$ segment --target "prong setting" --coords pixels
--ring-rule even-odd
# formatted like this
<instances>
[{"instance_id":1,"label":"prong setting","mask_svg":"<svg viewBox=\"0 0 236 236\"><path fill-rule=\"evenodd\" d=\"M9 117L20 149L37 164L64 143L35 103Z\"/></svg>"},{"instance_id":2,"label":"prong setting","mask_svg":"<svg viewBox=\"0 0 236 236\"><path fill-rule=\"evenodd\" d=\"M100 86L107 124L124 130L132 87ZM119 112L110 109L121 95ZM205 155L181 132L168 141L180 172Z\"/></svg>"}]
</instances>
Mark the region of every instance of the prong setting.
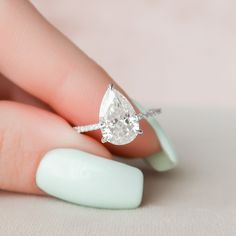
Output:
<instances>
[{"instance_id":1,"label":"prong setting","mask_svg":"<svg viewBox=\"0 0 236 236\"><path fill-rule=\"evenodd\" d=\"M109 140L104 137L102 137L101 140L102 144L103 143L109 142L107 141Z\"/></svg>"},{"instance_id":2,"label":"prong setting","mask_svg":"<svg viewBox=\"0 0 236 236\"><path fill-rule=\"evenodd\" d=\"M141 129L139 129L135 132L138 132L136 133L140 135L143 134L143 130Z\"/></svg>"},{"instance_id":3,"label":"prong setting","mask_svg":"<svg viewBox=\"0 0 236 236\"><path fill-rule=\"evenodd\" d=\"M114 86L111 82L108 87L110 90L113 90Z\"/></svg>"}]
</instances>

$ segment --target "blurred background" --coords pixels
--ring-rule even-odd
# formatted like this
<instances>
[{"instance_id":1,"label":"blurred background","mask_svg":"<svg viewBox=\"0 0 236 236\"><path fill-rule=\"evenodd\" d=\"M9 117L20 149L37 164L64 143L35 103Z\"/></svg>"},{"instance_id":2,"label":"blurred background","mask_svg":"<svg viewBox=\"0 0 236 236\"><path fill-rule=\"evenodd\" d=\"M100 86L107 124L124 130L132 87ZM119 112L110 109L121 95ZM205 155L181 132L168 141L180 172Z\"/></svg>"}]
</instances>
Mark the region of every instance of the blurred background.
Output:
<instances>
[{"instance_id":1,"label":"blurred background","mask_svg":"<svg viewBox=\"0 0 236 236\"><path fill-rule=\"evenodd\" d=\"M34 4L47 19L64 33L77 45L91 57L97 61L103 68L135 98L151 106L178 106L231 107L236 105L235 93L236 83L236 13L236 0L143 0L138 1L130 0L111 1L107 0L94 1L86 0L56 0L39 1L33 0Z\"/></svg>"}]
</instances>

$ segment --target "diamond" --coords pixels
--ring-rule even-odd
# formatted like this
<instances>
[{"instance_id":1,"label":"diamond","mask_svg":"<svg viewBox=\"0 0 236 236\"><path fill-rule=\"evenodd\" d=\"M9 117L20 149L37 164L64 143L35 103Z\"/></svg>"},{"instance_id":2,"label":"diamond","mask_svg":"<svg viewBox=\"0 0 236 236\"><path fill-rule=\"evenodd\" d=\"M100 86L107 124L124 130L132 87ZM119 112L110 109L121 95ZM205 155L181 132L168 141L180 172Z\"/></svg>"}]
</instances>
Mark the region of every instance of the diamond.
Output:
<instances>
[{"instance_id":1,"label":"diamond","mask_svg":"<svg viewBox=\"0 0 236 236\"><path fill-rule=\"evenodd\" d=\"M109 142L116 145L122 145L127 144L134 140L140 131L139 126L139 120L137 116L133 107L124 95L123 95L117 90L112 87L114 86L109 86L103 98L100 109L99 118L101 130L103 138L102 137L102 142Z\"/></svg>"}]
</instances>

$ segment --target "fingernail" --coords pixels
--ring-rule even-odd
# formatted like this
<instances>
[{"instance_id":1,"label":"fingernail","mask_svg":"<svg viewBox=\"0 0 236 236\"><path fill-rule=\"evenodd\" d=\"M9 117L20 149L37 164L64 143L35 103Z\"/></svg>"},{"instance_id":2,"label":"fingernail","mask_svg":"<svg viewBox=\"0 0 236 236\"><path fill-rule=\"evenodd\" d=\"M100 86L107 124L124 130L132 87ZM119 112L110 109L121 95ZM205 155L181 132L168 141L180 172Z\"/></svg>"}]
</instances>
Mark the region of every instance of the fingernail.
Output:
<instances>
[{"instance_id":1,"label":"fingernail","mask_svg":"<svg viewBox=\"0 0 236 236\"><path fill-rule=\"evenodd\" d=\"M147 120L154 130L160 142L162 150L159 152L154 154L149 157L148 157L143 160L147 163L153 168L158 171L166 171L172 169L177 165L178 161L178 159L175 151L169 139L159 124L156 118L150 117ZM135 104L141 112L145 112L146 108L145 110L140 104L135 101L134 102Z\"/></svg>"},{"instance_id":2,"label":"fingernail","mask_svg":"<svg viewBox=\"0 0 236 236\"><path fill-rule=\"evenodd\" d=\"M50 195L69 202L77 204L91 207L115 209L129 209L138 207L141 203L143 190L143 174L139 169L116 161L110 160L75 149L71 149L54 149L45 154L39 165L36 175L36 183L39 188Z\"/></svg>"}]
</instances>

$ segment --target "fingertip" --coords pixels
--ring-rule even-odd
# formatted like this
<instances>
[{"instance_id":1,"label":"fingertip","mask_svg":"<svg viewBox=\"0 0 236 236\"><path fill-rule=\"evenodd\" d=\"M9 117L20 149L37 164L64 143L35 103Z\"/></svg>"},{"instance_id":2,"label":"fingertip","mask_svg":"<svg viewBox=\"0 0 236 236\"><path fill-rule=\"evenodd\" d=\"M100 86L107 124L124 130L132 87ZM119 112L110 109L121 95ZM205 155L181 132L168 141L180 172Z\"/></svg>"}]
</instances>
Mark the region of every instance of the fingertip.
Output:
<instances>
[{"instance_id":1,"label":"fingertip","mask_svg":"<svg viewBox=\"0 0 236 236\"><path fill-rule=\"evenodd\" d=\"M1 117L0 128L0 150L1 154L0 163L0 171L1 175L0 182L0 188L5 190L28 193L41 194L36 185L35 180L36 171L41 160L46 152L56 148L73 148L105 158L111 159L112 157L109 151L101 144L89 136L76 133L73 129L65 120L58 116L47 111L27 105L19 104L12 102L5 101L7 102L0 101L0 108Z\"/></svg>"}]
</instances>

